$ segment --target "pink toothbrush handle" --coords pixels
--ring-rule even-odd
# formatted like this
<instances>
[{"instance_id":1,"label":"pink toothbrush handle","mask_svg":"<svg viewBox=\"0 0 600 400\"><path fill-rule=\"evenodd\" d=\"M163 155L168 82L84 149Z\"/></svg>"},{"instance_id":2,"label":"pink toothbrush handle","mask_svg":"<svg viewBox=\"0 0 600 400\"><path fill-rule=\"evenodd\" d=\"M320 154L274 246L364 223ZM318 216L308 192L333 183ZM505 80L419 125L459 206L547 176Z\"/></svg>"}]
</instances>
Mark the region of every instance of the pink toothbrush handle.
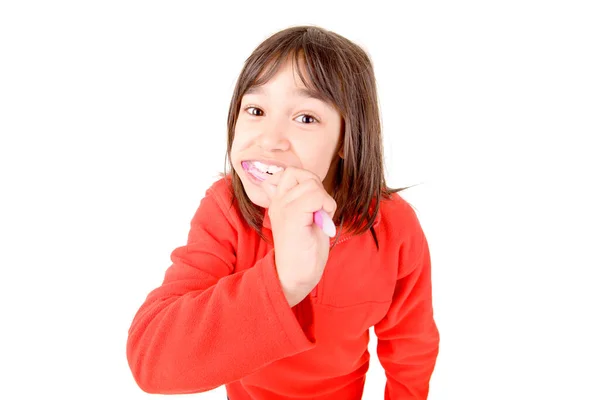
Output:
<instances>
[{"instance_id":1,"label":"pink toothbrush handle","mask_svg":"<svg viewBox=\"0 0 600 400\"><path fill-rule=\"evenodd\" d=\"M336 231L335 225L329 215L322 209L314 213L314 223L321 228L326 235L330 237L335 237Z\"/></svg>"}]
</instances>

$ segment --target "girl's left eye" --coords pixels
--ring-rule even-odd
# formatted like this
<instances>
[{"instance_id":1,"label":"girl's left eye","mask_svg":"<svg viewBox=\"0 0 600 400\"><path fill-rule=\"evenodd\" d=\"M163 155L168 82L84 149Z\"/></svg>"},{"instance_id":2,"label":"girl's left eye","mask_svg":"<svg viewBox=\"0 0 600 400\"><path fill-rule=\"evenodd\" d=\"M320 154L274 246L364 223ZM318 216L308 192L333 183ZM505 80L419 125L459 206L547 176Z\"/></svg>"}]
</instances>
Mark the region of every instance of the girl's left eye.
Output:
<instances>
[{"instance_id":1,"label":"girl's left eye","mask_svg":"<svg viewBox=\"0 0 600 400\"><path fill-rule=\"evenodd\" d=\"M304 117L308 119L312 119L314 121L311 123L315 123L318 122L317 118L310 114L305 113L303 114L302 114L298 117ZM257 110L261 112L262 114L262 110L256 107L250 106L249 106L245 108L245 111L248 112L249 110ZM251 111L250 111L250 115L253 116L260 116L262 115L258 115ZM309 124L312 122L307 122L304 124ZM306 121L304 118L303 121Z\"/></svg>"},{"instance_id":2,"label":"girl's left eye","mask_svg":"<svg viewBox=\"0 0 600 400\"><path fill-rule=\"evenodd\" d=\"M311 119L313 119L315 123L318 122L315 117L309 114L303 114L299 116L301 117L305 117Z\"/></svg>"}]
</instances>

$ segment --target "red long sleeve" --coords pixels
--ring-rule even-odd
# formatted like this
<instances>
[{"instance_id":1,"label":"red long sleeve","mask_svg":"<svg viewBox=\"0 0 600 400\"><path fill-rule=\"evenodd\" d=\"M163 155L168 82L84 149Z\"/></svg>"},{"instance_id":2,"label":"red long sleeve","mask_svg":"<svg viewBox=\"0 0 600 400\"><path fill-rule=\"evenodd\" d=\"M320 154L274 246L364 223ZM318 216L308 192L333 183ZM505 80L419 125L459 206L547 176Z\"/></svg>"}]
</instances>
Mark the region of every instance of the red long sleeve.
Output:
<instances>
[{"instance_id":1,"label":"red long sleeve","mask_svg":"<svg viewBox=\"0 0 600 400\"><path fill-rule=\"evenodd\" d=\"M377 351L378 357L387 377L384 400L426 399L429 391L429 383L435 364L439 347L439 333L433 318L431 274L431 263L428 243L414 212L410 212L412 222L412 238L401 248L399 277L397 281L392 302L386 316L373 328L378 338Z\"/></svg>"},{"instance_id":2,"label":"red long sleeve","mask_svg":"<svg viewBox=\"0 0 600 400\"><path fill-rule=\"evenodd\" d=\"M274 361L312 348L315 344L306 335L284 296L275 268L273 250L269 252L250 269L233 273L236 260L236 230L222 205L225 201L216 201L217 193L209 188L192 220L187 244L174 250L171 255L172 264L167 270L162 285L151 292L133 319L127 343L127 358L135 380L142 390L149 393L172 394L203 392L240 379Z\"/></svg>"}]
</instances>

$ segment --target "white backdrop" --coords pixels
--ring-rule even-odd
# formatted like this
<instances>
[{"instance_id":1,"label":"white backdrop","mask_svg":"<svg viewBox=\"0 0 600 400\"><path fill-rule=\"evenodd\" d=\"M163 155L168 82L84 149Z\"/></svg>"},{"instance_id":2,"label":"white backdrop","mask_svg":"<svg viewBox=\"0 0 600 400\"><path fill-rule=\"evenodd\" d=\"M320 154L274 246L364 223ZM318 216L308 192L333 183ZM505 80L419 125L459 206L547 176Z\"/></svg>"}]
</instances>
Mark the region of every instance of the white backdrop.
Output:
<instances>
[{"instance_id":1,"label":"white backdrop","mask_svg":"<svg viewBox=\"0 0 600 400\"><path fill-rule=\"evenodd\" d=\"M600 399L598 282L600 232L598 163L600 124L600 16L592 1L414 2L222 2L78 1L31 2L14 0L0 4L0 210L1 260L0 399L62 398L66 399L151 398L137 387L127 365L125 348L129 324L148 292L161 283L172 249L185 243L191 218L203 195L224 167L227 113L234 84L246 57L266 37L291 25L310 24L332 30L363 46L373 60L382 108L387 178L392 187L421 184L402 193L416 208L430 244L433 267L434 309L441 336L440 356L431 381L430 399ZM376 338L372 331L365 399L383 399L385 376L375 354ZM223 388L185 398L224 400Z\"/></svg>"}]
</instances>

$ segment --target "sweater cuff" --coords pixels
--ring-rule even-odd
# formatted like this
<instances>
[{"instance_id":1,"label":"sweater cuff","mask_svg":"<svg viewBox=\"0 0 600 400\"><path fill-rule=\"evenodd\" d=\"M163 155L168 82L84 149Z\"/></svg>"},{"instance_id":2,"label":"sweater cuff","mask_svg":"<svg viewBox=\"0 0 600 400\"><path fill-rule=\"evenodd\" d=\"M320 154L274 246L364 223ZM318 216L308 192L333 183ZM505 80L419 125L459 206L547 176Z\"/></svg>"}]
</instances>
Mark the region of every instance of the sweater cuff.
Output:
<instances>
[{"instance_id":1,"label":"sweater cuff","mask_svg":"<svg viewBox=\"0 0 600 400\"><path fill-rule=\"evenodd\" d=\"M273 307L273 311L280 323L283 331L294 348L299 352L309 350L316 346L315 341L308 338L286 298L276 269L274 254L274 250L270 250L265 257L258 262L263 264L261 269L263 286Z\"/></svg>"}]
</instances>

